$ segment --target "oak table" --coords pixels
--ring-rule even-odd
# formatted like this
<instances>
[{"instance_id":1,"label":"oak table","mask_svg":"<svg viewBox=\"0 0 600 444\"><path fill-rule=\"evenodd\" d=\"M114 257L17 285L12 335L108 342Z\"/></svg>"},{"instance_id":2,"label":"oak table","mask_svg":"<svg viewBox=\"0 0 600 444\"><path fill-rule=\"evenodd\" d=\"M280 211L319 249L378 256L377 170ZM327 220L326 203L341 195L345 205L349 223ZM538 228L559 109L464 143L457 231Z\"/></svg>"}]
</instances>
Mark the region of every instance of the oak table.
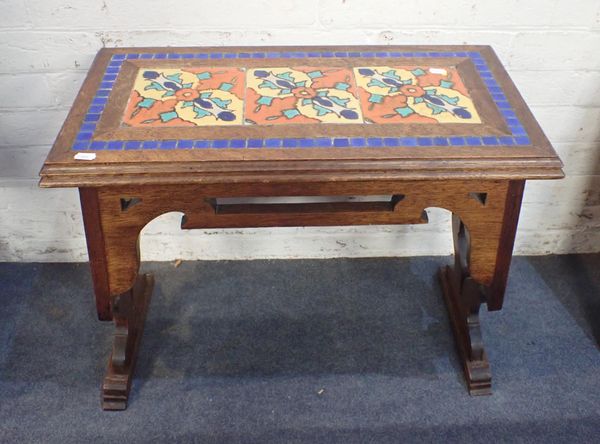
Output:
<instances>
[{"instance_id":1,"label":"oak table","mask_svg":"<svg viewBox=\"0 0 600 444\"><path fill-rule=\"evenodd\" d=\"M471 394L490 394L491 374L480 331L478 313L482 303L490 310L501 310L525 180L562 178L561 162L491 48L486 46L280 47L131 48L101 49L41 170L41 187L79 187L98 318L115 324L112 352L102 387L103 409L125 409L153 283L152 275L139 275L139 232L155 217L170 211L184 212L181 229L244 227L323 226L427 223L426 207L442 207L453 213L455 265L441 269L439 275L468 389ZM279 197L278 202L254 203L226 198ZM321 198L310 201L292 201L297 196Z\"/></svg>"}]
</instances>

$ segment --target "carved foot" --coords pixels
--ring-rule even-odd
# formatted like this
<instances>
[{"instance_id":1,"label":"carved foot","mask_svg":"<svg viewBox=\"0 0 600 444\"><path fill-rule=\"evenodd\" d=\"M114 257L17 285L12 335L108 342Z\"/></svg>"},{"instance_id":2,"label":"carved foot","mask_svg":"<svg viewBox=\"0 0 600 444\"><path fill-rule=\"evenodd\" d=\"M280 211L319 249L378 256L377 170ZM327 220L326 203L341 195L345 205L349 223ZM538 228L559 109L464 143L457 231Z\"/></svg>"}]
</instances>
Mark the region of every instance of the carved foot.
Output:
<instances>
[{"instance_id":1,"label":"carved foot","mask_svg":"<svg viewBox=\"0 0 600 444\"><path fill-rule=\"evenodd\" d=\"M152 275L146 274L138 277L134 287L129 291L117 297L113 302L112 310L116 328L111 356L109 360L108 369L103 381L102 390L102 409L107 410L122 410L126 409L132 379L145 321L147 311L154 282Z\"/></svg>"},{"instance_id":2,"label":"carved foot","mask_svg":"<svg viewBox=\"0 0 600 444\"><path fill-rule=\"evenodd\" d=\"M491 369L483 345L479 321L479 307L481 303L479 289L476 283L468 277L463 279L450 267L445 267L440 269L439 275L447 308L459 355L470 395L491 395Z\"/></svg>"}]
</instances>

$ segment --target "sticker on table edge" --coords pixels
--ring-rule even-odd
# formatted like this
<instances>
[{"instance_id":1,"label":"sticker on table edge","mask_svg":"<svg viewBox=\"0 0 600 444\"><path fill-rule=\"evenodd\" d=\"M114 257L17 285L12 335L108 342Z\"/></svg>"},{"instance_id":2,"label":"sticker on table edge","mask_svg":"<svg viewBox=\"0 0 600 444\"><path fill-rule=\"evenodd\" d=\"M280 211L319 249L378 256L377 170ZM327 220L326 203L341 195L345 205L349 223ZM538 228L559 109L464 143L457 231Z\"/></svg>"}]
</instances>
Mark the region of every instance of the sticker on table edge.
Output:
<instances>
[{"instance_id":1,"label":"sticker on table edge","mask_svg":"<svg viewBox=\"0 0 600 444\"><path fill-rule=\"evenodd\" d=\"M88 161L97 159L96 158L96 153L82 153L82 152L74 155L74 159L77 160L88 160Z\"/></svg>"}]
</instances>

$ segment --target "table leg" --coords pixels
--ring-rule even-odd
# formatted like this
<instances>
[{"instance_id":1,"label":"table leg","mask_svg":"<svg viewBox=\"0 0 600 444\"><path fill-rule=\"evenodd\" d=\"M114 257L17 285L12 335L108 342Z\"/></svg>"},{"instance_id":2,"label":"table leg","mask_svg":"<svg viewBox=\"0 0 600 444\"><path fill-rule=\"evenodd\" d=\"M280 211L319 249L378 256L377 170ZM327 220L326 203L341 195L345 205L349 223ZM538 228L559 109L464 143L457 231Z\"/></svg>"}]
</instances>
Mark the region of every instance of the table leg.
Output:
<instances>
[{"instance_id":1,"label":"table leg","mask_svg":"<svg viewBox=\"0 0 600 444\"><path fill-rule=\"evenodd\" d=\"M523 191L524 181L508 182L504 196L489 196L504 204L489 208L466 214L466 224L457 213L453 214L453 233L455 256L455 266L442 268L439 275L459 355L463 368L468 390L471 395L482 395L491 394L491 372L489 362L484 348L479 319L479 309L483 303L487 303L488 310L497 310L501 308L505 291ZM490 273L482 273L478 276L472 276L472 270L476 265L478 269L489 269Z\"/></svg>"},{"instance_id":2,"label":"table leg","mask_svg":"<svg viewBox=\"0 0 600 444\"><path fill-rule=\"evenodd\" d=\"M105 238L101 218L101 205L97 189L93 188L80 188L79 191L87 245L95 298L97 314L99 320L108 321L112 319L110 304L109 279L105 246Z\"/></svg>"},{"instance_id":3,"label":"table leg","mask_svg":"<svg viewBox=\"0 0 600 444\"><path fill-rule=\"evenodd\" d=\"M106 410L122 410L126 408L134 370L154 281L151 275L139 275L140 258L139 253L139 235L142 228L152 217L144 213L132 212L127 200L121 198L119 192L103 189L80 189L81 199L98 313L100 320L113 320L115 327L112 349L107 371L102 384L102 407Z\"/></svg>"},{"instance_id":4,"label":"table leg","mask_svg":"<svg viewBox=\"0 0 600 444\"><path fill-rule=\"evenodd\" d=\"M128 398L144 326L147 311L154 283L153 278L149 273L138 277L132 289L114 298L111 305L116 329L113 341L112 351L109 361L108 369L103 381L102 390L102 407L106 410L124 410L127 406Z\"/></svg>"}]
</instances>

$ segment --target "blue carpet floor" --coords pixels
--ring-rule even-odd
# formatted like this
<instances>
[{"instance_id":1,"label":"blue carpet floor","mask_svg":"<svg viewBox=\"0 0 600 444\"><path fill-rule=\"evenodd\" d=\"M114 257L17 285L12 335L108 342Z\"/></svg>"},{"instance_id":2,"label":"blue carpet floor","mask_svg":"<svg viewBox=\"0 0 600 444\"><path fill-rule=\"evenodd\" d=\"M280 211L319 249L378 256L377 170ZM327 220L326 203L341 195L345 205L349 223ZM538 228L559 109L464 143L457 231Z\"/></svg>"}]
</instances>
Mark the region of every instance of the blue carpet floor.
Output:
<instances>
[{"instance_id":1,"label":"blue carpet floor","mask_svg":"<svg viewBox=\"0 0 600 444\"><path fill-rule=\"evenodd\" d=\"M600 254L571 256L519 257L513 260L504 310L482 313L483 333L492 367L494 395L470 398L465 387L435 272L449 258L359 259L223 262L147 263L142 267L155 273L156 282L128 410L119 413L100 410L99 388L110 348L113 325L96 321L87 264L0 264L0 443L150 443L154 442L251 443L564 442L600 442Z\"/></svg>"}]
</instances>

